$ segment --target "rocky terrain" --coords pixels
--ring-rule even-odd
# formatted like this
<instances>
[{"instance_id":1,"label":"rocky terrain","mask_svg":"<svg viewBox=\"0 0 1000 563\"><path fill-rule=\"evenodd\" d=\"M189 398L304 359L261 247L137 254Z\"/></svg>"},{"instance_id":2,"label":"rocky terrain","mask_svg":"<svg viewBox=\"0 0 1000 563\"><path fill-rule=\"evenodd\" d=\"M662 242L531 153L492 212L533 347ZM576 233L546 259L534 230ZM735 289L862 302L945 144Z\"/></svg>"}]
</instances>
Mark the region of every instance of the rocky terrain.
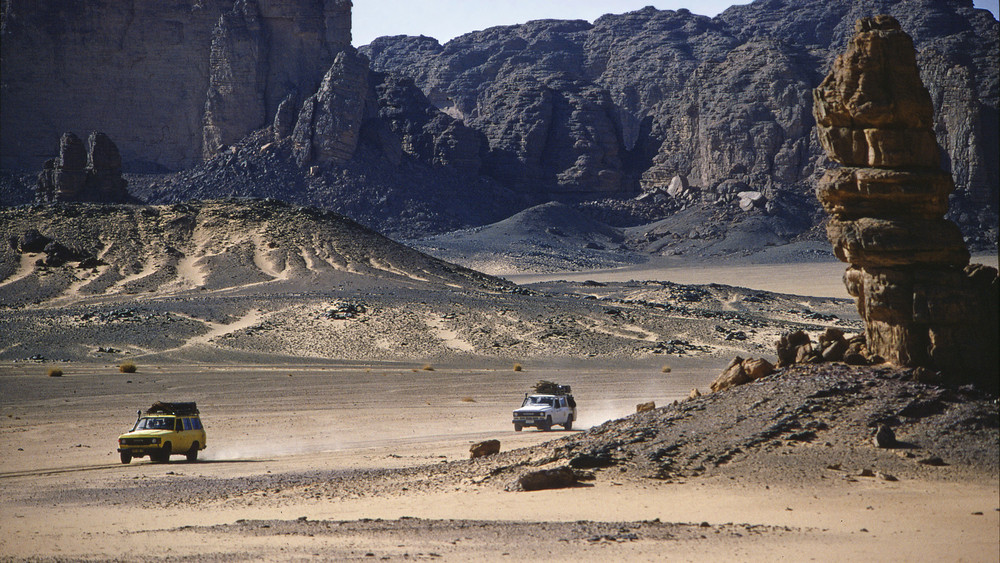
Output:
<instances>
[{"instance_id":1,"label":"rocky terrain","mask_svg":"<svg viewBox=\"0 0 1000 563\"><path fill-rule=\"evenodd\" d=\"M278 2L200 3L198 9L166 17L172 6L136 12L135 18L171 29L138 37L111 6L101 5L86 15L63 13L54 6L13 2L4 4L4 169L0 175L0 203L18 205L32 201L37 166L55 151L61 133L103 130L118 144L131 195L147 203L172 203L193 198L266 197L335 210L390 236L410 239L496 223L530 207L557 200L610 227L636 229L627 248L644 254L728 254L736 249L823 238L818 226L824 219L812 191L825 162L814 132L810 94L847 40L856 18L877 13L893 13L916 41L919 67L935 108L933 127L943 150L943 165L957 183L949 214L974 250L995 249L998 210L997 133L997 21L965 0L859 3L794 0L737 5L714 18L652 9L602 17L595 22L543 21L473 32L442 45L428 37L385 37L357 52L349 46L349 16L344 2ZM77 36L101 10L113 15L94 25L123 41L86 43L90 48L67 54L56 46ZM135 104L111 116L96 110L103 84L113 84ZM185 60L183 84L203 84L196 95L175 96L155 78L172 72ZM127 57L184 32L192 39L130 68ZM82 69L62 80L77 89L52 86L53 75L31 69L40 56L48 68ZM39 111L18 111L44 91L46 126L24 121ZM131 118L126 132L119 115L140 115L165 126L150 127ZM21 50L28 37L45 38ZM131 80L135 72L155 79Z\"/></svg>"},{"instance_id":2,"label":"rocky terrain","mask_svg":"<svg viewBox=\"0 0 1000 563\"><path fill-rule=\"evenodd\" d=\"M124 4L110 0L79 4L5 0L2 9L2 82L3 86L2 139L3 168L39 169L64 131L87 135L92 129L106 132L119 146L128 171L175 170L192 166L253 131L269 125L283 99L313 93L338 52L351 44L351 3L343 0L203 0L188 2Z\"/></svg>"},{"instance_id":3,"label":"rocky terrain","mask_svg":"<svg viewBox=\"0 0 1000 563\"><path fill-rule=\"evenodd\" d=\"M819 331L830 325L857 332L857 316L850 301L777 295L721 285L695 287L656 282L547 284L528 289L423 255L334 214L275 202L238 200L156 206L63 205L11 208L0 211L4 247L0 251L0 321L7 336L0 357L20 361L39 355L49 359L89 360L149 356L204 358L223 351L236 357L265 359L287 357L380 360L463 357L564 357L651 358L660 354L724 356L735 350L757 351L767 348L782 332L798 328Z\"/></svg>"},{"instance_id":4,"label":"rocky terrain","mask_svg":"<svg viewBox=\"0 0 1000 563\"><path fill-rule=\"evenodd\" d=\"M572 194L589 199L651 191L674 199L691 189L690 204L734 207L754 191L754 202L776 218L800 215L786 205L789 194L811 194L823 158L813 131L811 93L849 38L856 18L877 13L894 14L916 41L919 64L936 109L934 128L959 188L953 213L969 234L995 227L998 172L990 157L997 149L997 132L993 124L997 109L996 20L967 1L858 3L792 0L734 6L712 20L683 11L660 11L650 8L626 14L604 16L591 24L581 21L539 21L467 34L442 45L429 37L384 37L361 50L372 58L372 68L411 76L436 106L484 133L492 150L483 165L497 177L516 177L557 198ZM666 193L672 179L679 176L691 185L683 190ZM956 95L962 81L975 89L971 95Z\"/></svg>"}]
</instances>

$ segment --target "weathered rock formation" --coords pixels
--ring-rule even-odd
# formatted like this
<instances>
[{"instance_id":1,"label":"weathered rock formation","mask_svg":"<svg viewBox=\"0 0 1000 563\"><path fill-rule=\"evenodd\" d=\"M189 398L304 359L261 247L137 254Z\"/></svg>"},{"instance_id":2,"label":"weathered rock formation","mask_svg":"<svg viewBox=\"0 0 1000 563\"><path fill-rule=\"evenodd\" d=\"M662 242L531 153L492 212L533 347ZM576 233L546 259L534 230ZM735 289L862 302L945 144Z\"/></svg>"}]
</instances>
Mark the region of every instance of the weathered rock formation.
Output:
<instances>
[{"instance_id":1,"label":"weathered rock formation","mask_svg":"<svg viewBox=\"0 0 1000 563\"><path fill-rule=\"evenodd\" d=\"M338 52L350 45L350 0L187 0L176 2L121 2L114 0L91 0L85 3L50 0L4 0L0 30L0 77L4 107L0 121L0 151L4 168L27 169L39 167L62 130L102 130L118 141L126 164L132 169L186 168L271 122L279 105L292 91L313 93Z\"/></svg>"},{"instance_id":2,"label":"weathered rock formation","mask_svg":"<svg viewBox=\"0 0 1000 563\"><path fill-rule=\"evenodd\" d=\"M818 137L829 158L844 166L827 171L817 187L817 196L831 217L826 230L838 258L851 264L844 277L849 293L857 298L859 311L865 321L867 351L897 365L930 367L958 380L975 381L995 390L997 386L998 354L997 324L998 286L996 269L968 265L970 256L957 226L944 218L953 186L951 176L942 170L933 128L933 108L930 95L920 80L913 42L892 16L859 19L847 50L835 60L832 71L814 92L814 113L818 127Z\"/></svg>"},{"instance_id":3,"label":"weathered rock formation","mask_svg":"<svg viewBox=\"0 0 1000 563\"><path fill-rule=\"evenodd\" d=\"M377 70L411 77L435 105L486 136L483 171L511 186L552 198L627 196L646 191L660 196L678 175L698 189L690 201L717 202L746 212L782 213L782 192L805 200L823 169L821 148L813 132L811 89L821 81L835 53L844 48L856 19L874 13L893 13L914 30L924 79L938 112L929 123L946 151L945 170L953 173L958 187L953 215L966 226L995 228L1000 177L994 153L998 152L998 24L989 12L974 9L970 0L769 0L734 6L713 19L681 11L660 11L652 8L599 18L594 22L545 20L469 33L443 45L428 37L382 37L362 49ZM757 192L757 199L736 196L740 192Z\"/></svg>"},{"instance_id":4,"label":"weathered rock formation","mask_svg":"<svg viewBox=\"0 0 1000 563\"><path fill-rule=\"evenodd\" d=\"M72 133L64 133L60 141L58 158L47 160L39 176L36 191L36 200L40 202L95 202L120 203L128 201L129 195L126 188L127 182L122 176L122 168L121 157L117 147L105 133L95 131L89 136L87 149L81 139Z\"/></svg>"},{"instance_id":5,"label":"weathered rock formation","mask_svg":"<svg viewBox=\"0 0 1000 563\"><path fill-rule=\"evenodd\" d=\"M316 162L327 164L342 164L353 158L360 137L362 121L365 115L366 103L369 99L368 60L350 47L338 54L315 94L305 100L292 134L295 156L301 166Z\"/></svg>"}]
</instances>

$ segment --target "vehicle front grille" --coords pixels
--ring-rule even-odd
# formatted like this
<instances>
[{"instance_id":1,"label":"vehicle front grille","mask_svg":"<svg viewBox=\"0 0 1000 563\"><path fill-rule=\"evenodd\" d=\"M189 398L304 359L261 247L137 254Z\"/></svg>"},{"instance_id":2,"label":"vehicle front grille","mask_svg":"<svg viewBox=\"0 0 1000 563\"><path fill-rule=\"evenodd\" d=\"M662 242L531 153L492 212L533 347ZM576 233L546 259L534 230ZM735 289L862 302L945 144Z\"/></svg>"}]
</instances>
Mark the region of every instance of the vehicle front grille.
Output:
<instances>
[{"instance_id":1,"label":"vehicle front grille","mask_svg":"<svg viewBox=\"0 0 1000 563\"><path fill-rule=\"evenodd\" d=\"M151 445L154 443L152 438L126 438L121 441L123 445L137 446L144 445Z\"/></svg>"}]
</instances>

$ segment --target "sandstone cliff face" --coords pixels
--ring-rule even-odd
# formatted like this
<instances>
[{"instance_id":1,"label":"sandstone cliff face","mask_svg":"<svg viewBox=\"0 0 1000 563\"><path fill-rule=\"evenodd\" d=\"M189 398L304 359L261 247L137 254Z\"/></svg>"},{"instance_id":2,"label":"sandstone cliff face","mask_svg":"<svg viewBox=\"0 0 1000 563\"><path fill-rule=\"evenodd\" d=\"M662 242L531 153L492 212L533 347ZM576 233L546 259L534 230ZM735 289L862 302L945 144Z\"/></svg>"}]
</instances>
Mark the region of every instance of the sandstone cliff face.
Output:
<instances>
[{"instance_id":1,"label":"sandstone cliff face","mask_svg":"<svg viewBox=\"0 0 1000 563\"><path fill-rule=\"evenodd\" d=\"M712 19L681 11L646 9L627 14L603 16L592 24L578 21L541 21L471 33L442 45L427 37L384 37L361 49L372 59L373 69L410 76L436 106L484 133L489 143L484 170L502 180L546 196L604 197L665 189L678 174L705 192L726 192L735 181L772 199L776 192L808 193L825 159L813 133L810 90L822 79L823 71L851 36L855 19L876 13L894 14L915 39L922 76L935 106L932 125L943 150L945 170L953 173L958 187L953 214L969 227L996 226L998 191L997 140L998 24L987 11L973 9L971 0L877 0L861 3L844 0L778 0L735 6Z\"/></svg>"},{"instance_id":2,"label":"sandstone cliff face","mask_svg":"<svg viewBox=\"0 0 1000 563\"><path fill-rule=\"evenodd\" d=\"M117 141L127 168L150 169L187 167L266 124L290 91L313 92L337 53L350 43L350 2L346 0L175 0L163 2L95 0L84 3L55 0L4 0L1 38L3 111L0 138L4 168L38 168L51 153L63 130L102 130Z\"/></svg>"}]
</instances>

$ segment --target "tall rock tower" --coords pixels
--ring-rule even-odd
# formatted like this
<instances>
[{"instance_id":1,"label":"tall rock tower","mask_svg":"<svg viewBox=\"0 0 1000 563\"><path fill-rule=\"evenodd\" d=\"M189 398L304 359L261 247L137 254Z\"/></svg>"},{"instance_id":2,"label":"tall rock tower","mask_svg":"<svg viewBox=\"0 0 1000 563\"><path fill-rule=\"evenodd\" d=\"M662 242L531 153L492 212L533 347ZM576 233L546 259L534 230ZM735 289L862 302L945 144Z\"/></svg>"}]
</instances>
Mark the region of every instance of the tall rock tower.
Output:
<instances>
[{"instance_id":1,"label":"tall rock tower","mask_svg":"<svg viewBox=\"0 0 1000 563\"><path fill-rule=\"evenodd\" d=\"M832 71L814 92L814 111L820 141L829 158L844 166L827 170L817 188L817 197L830 215L827 231L837 257L850 265L843 278L849 292L856 300L865 324L869 352L895 365L929 367L955 382L974 382L995 391L998 385L998 282L996 269L969 264L969 254L958 227L944 218L954 186L951 176L942 170L933 128L933 109L930 96L920 79L912 40L891 16L860 19L845 53L837 57Z\"/></svg>"}]
</instances>

